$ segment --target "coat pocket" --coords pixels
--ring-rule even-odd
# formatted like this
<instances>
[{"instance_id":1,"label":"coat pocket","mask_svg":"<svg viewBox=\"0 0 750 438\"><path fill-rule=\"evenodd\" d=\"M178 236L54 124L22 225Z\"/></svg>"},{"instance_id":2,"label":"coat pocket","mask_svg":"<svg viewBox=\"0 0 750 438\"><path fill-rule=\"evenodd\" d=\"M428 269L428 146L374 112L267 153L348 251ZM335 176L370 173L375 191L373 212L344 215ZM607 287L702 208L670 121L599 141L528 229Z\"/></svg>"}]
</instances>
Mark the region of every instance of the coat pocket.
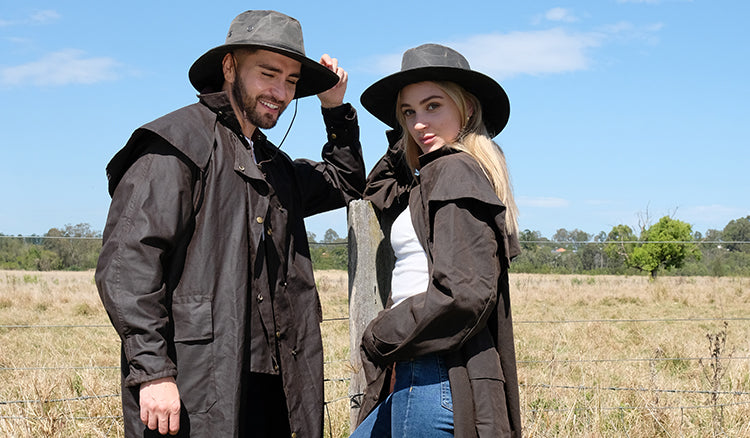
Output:
<instances>
[{"instance_id":1,"label":"coat pocket","mask_svg":"<svg viewBox=\"0 0 750 438\"><path fill-rule=\"evenodd\" d=\"M209 297L201 296L190 296L177 298L172 304L172 309L174 328L174 342L195 342L213 340L213 334L212 306Z\"/></svg>"},{"instance_id":2,"label":"coat pocket","mask_svg":"<svg viewBox=\"0 0 750 438\"><path fill-rule=\"evenodd\" d=\"M466 343L465 351L471 352L468 358L466 367L472 390L477 431L478 437L510 437L510 424L505 394L505 378L499 356L489 331L485 329L481 331L473 338Z\"/></svg>"},{"instance_id":3,"label":"coat pocket","mask_svg":"<svg viewBox=\"0 0 750 438\"><path fill-rule=\"evenodd\" d=\"M492 379L504 382L505 379L498 352L488 330L482 330L467 342L464 348L467 371L470 379Z\"/></svg>"},{"instance_id":4,"label":"coat pocket","mask_svg":"<svg viewBox=\"0 0 750 438\"><path fill-rule=\"evenodd\" d=\"M474 407L477 431L478 437L510 437L510 423L505 394L505 383L498 379L481 378L470 380L474 399Z\"/></svg>"},{"instance_id":5,"label":"coat pocket","mask_svg":"<svg viewBox=\"0 0 750 438\"><path fill-rule=\"evenodd\" d=\"M189 414L204 413L208 412L217 401L216 383L214 378L215 358L213 335L212 303L208 297L198 296L190 296L177 298L172 304L174 335L175 357L178 370L177 383L183 405Z\"/></svg>"}]
</instances>

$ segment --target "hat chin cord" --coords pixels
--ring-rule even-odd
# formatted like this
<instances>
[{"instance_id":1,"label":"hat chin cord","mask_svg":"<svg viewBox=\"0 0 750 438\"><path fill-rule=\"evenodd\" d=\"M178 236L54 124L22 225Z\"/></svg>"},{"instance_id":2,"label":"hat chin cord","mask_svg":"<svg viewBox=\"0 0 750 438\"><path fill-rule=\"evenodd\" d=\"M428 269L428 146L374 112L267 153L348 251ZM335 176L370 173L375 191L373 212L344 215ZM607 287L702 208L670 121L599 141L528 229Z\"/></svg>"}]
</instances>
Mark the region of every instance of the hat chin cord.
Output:
<instances>
[{"instance_id":1,"label":"hat chin cord","mask_svg":"<svg viewBox=\"0 0 750 438\"><path fill-rule=\"evenodd\" d=\"M275 158L277 154L287 137L289 133L296 118L297 110L298 99L296 97L294 100L295 105L294 106L294 110L292 118L288 127L280 143L275 148L273 156L266 160L263 160L263 162L271 161Z\"/></svg>"},{"instance_id":2,"label":"hat chin cord","mask_svg":"<svg viewBox=\"0 0 750 438\"><path fill-rule=\"evenodd\" d=\"M296 97L294 100L295 103L293 115L288 128L287 129L281 141L277 147L277 150L280 149L291 129L294 122L296 118L297 110L298 99Z\"/></svg>"}]
</instances>

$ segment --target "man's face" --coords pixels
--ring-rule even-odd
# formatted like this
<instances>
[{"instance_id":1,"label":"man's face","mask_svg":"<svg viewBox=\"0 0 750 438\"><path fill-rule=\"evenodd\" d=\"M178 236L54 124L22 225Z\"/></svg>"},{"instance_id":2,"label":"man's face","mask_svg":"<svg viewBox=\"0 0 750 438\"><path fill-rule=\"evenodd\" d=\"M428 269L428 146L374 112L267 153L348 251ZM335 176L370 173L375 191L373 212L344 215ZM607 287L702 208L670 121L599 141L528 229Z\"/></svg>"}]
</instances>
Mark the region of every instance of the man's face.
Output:
<instances>
[{"instance_id":1,"label":"man's face","mask_svg":"<svg viewBox=\"0 0 750 438\"><path fill-rule=\"evenodd\" d=\"M231 84L231 92L233 100L239 111L238 115L256 127L267 129L274 127L281 114L294 97L296 90L296 84L300 77L301 63L286 56L266 50L258 50L251 52L239 50L234 52L234 67L235 71L234 80Z\"/></svg>"}]
</instances>

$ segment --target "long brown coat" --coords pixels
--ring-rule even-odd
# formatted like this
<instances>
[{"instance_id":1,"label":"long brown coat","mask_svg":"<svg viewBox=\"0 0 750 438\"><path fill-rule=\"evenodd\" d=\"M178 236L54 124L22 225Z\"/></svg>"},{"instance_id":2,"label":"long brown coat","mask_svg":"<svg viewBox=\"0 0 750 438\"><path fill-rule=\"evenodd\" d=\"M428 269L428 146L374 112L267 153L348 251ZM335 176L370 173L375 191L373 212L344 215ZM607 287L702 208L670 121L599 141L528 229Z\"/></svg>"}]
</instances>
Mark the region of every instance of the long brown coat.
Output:
<instances>
[{"instance_id":1,"label":"long brown coat","mask_svg":"<svg viewBox=\"0 0 750 438\"><path fill-rule=\"evenodd\" d=\"M521 437L519 398L508 284L509 261L520 252L517 237L507 234L505 224L505 207L495 194L477 162L467 154L444 148L421 157L418 181L411 179L398 142L371 171L365 194L381 212L381 222L386 226L408 203L417 235L427 253L430 281L427 292L409 298L396 307L382 311L364 331L361 350L368 386L362 400L360 422L387 394L388 370L391 363L433 353L445 356L453 397L455 432L456 437Z\"/></svg>"},{"instance_id":2,"label":"long brown coat","mask_svg":"<svg viewBox=\"0 0 750 438\"><path fill-rule=\"evenodd\" d=\"M323 426L323 361L320 331L321 311L313 274L303 217L344 206L364 188L364 170L355 110L348 105L323 112L329 140L323 149L323 161L292 160L256 131L252 143L261 165L255 165L225 92L201 96L201 102L182 108L136 130L127 145L113 158L107 169L113 198L104 233L104 242L95 278L101 298L122 341L122 387L126 437L144 437L144 427L139 418L138 393L140 383L167 376L175 376L183 403L180 437L236 437L242 408L241 373L247 362L250 341L264 335L249 329L248 309L271 305L278 334L279 357L292 430L296 437L321 437ZM267 280L272 279L273 299L258 303L251 291L270 289ZM262 281L258 276L265 264L268 272Z\"/></svg>"}]
</instances>

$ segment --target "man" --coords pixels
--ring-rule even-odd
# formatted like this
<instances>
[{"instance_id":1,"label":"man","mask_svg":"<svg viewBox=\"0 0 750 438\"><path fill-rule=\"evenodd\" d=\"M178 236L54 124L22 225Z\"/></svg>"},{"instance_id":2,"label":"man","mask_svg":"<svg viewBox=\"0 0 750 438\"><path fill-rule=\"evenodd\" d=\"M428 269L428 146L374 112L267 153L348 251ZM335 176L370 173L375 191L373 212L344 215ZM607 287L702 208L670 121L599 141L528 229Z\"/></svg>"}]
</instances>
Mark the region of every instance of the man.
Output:
<instances>
[{"instance_id":1,"label":"man","mask_svg":"<svg viewBox=\"0 0 750 438\"><path fill-rule=\"evenodd\" d=\"M318 63L305 56L301 28L297 20L274 11L247 11L233 19L225 44L208 51L195 62L188 73L192 84L200 92L199 101L140 127L107 167L111 202L96 277L99 294L122 341L122 397L126 438L167 434L197 437L267 436L320 437L323 431L322 344L320 334L321 310L312 270L303 217L344 206L364 189L364 169L355 109L343 102L348 74L327 54ZM328 135L321 162L292 160L266 139L260 128L271 129L292 99L318 94Z\"/></svg>"}]
</instances>

